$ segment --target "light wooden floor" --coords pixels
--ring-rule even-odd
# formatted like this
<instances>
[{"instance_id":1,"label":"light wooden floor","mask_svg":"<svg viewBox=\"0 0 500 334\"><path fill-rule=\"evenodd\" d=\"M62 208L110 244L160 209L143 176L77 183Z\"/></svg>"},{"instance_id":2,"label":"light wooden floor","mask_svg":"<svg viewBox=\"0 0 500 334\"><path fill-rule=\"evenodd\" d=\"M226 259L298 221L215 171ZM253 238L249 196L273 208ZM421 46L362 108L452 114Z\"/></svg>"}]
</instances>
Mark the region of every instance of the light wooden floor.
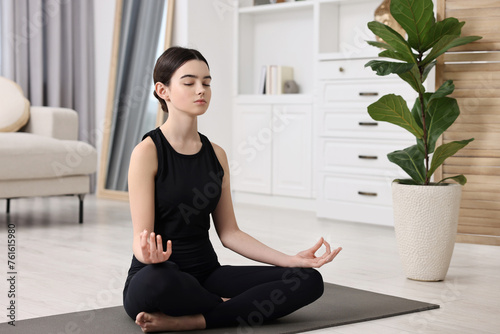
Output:
<instances>
[{"instance_id":1,"label":"light wooden floor","mask_svg":"<svg viewBox=\"0 0 500 334\"><path fill-rule=\"evenodd\" d=\"M294 253L309 247L322 235L335 246L339 245L345 248L334 262L320 269L325 281L386 294L440 304L441 309L316 331L310 333L441 333L500 333L500 247L457 243L447 278L444 282L428 283L407 280L401 272L393 230L385 227L317 219L313 213L238 204L235 208L240 227L267 244L285 252ZM12 200L10 218L5 213L5 201L0 199L0 257L3 277L7 276L6 220L16 225L18 282L17 287L17 320L90 309L121 305L121 292L131 257L131 222L127 203L101 199L88 195L85 205L85 224L77 225L77 197L62 197ZM222 264L246 264L252 262L223 248L213 234L214 245ZM7 283L2 277L0 287L1 323L8 320L4 316L7 303Z\"/></svg>"}]
</instances>

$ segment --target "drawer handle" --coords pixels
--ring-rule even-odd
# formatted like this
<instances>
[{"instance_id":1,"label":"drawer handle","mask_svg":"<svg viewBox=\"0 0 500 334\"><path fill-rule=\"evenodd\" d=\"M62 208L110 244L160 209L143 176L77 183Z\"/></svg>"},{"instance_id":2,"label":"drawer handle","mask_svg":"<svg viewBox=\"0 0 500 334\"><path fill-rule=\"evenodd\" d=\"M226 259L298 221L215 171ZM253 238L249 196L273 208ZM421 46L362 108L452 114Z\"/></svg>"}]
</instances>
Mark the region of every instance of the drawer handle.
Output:
<instances>
[{"instance_id":1,"label":"drawer handle","mask_svg":"<svg viewBox=\"0 0 500 334\"><path fill-rule=\"evenodd\" d=\"M369 192L358 191L358 194L364 196L376 197L378 195L377 193Z\"/></svg>"},{"instance_id":2,"label":"drawer handle","mask_svg":"<svg viewBox=\"0 0 500 334\"><path fill-rule=\"evenodd\" d=\"M378 122L359 122L358 124L361 126L378 126Z\"/></svg>"},{"instance_id":3,"label":"drawer handle","mask_svg":"<svg viewBox=\"0 0 500 334\"><path fill-rule=\"evenodd\" d=\"M358 155L359 160L360 159L373 160L377 160L378 158L378 156L361 155Z\"/></svg>"},{"instance_id":4,"label":"drawer handle","mask_svg":"<svg viewBox=\"0 0 500 334\"><path fill-rule=\"evenodd\" d=\"M378 92L359 92L359 95L362 96L378 96Z\"/></svg>"}]
</instances>

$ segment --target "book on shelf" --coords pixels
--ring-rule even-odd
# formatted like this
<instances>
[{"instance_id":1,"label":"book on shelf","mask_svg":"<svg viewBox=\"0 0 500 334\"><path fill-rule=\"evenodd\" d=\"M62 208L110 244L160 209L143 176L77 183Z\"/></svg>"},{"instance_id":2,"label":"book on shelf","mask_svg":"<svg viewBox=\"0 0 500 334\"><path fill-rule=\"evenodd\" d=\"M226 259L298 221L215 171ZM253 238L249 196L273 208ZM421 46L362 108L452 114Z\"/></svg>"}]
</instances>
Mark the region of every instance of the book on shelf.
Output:
<instances>
[{"instance_id":1,"label":"book on shelf","mask_svg":"<svg viewBox=\"0 0 500 334\"><path fill-rule=\"evenodd\" d=\"M259 83L258 90L258 94L266 94L266 80L267 66L263 65L261 69L261 73Z\"/></svg>"},{"instance_id":2,"label":"book on shelf","mask_svg":"<svg viewBox=\"0 0 500 334\"><path fill-rule=\"evenodd\" d=\"M285 2L285 0L254 0L254 6L263 5L279 3Z\"/></svg>"},{"instance_id":3,"label":"book on shelf","mask_svg":"<svg viewBox=\"0 0 500 334\"><path fill-rule=\"evenodd\" d=\"M268 65L262 67L260 80L259 85L259 94L273 95L282 94L284 93L284 85L286 81L293 80L293 67L288 66Z\"/></svg>"}]
</instances>

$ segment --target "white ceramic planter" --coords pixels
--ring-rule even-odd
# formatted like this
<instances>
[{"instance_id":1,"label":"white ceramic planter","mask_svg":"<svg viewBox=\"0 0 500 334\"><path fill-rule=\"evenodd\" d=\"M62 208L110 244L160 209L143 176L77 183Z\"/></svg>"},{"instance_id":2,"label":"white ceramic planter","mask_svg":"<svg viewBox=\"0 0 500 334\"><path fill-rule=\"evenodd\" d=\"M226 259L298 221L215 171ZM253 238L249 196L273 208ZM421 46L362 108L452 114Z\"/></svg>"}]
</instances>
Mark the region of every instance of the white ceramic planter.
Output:
<instances>
[{"instance_id":1,"label":"white ceramic planter","mask_svg":"<svg viewBox=\"0 0 500 334\"><path fill-rule=\"evenodd\" d=\"M395 230L399 253L406 276L411 279L425 281L437 281L444 280L448 270L454 247L456 237L462 187L458 184L451 184L444 186L427 186L405 185L393 182L392 187Z\"/></svg>"}]
</instances>

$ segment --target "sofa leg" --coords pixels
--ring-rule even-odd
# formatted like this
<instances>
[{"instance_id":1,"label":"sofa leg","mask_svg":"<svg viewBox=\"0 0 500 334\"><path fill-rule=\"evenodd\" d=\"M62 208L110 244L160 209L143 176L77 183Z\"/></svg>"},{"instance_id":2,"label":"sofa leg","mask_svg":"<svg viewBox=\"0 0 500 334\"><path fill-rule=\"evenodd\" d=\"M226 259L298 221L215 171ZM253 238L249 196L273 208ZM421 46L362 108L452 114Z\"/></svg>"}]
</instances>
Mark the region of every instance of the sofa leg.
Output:
<instances>
[{"instance_id":1,"label":"sofa leg","mask_svg":"<svg viewBox=\"0 0 500 334\"><path fill-rule=\"evenodd\" d=\"M85 195L86 194L78 194L79 202L79 224L82 224L83 222L83 203Z\"/></svg>"},{"instance_id":2,"label":"sofa leg","mask_svg":"<svg viewBox=\"0 0 500 334\"><path fill-rule=\"evenodd\" d=\"M6 213L9 214L10 212L10 200L12 199L8 198L6 200Z\"/></svg>"}]
</instances>

